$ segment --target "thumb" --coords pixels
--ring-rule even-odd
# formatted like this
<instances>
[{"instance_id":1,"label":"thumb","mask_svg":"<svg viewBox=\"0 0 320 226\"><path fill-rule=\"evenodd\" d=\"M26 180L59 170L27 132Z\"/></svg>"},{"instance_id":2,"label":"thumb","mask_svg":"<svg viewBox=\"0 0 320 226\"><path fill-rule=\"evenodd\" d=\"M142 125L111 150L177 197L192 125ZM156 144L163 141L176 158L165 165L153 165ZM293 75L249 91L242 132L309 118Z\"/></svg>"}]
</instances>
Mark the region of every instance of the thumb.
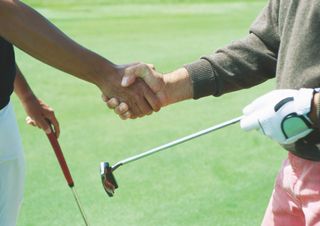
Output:
<instances>
[{"instance_id":1,"label":"thumb","mask_svg":"<svg viewBox=\"0 0 320 226\"><path fill-rule=\"evenodd\" d=\"M141 63L129 67L125 69L125 72L121 83L122 87L127 87L131 85L135 82L137 78L139 78L143 79L154 92L157 92L162 87L163 83L162 74L161 74L154 70L155 69L153 65Z\"/></svg>"},{"instance_id":2,"label":"thumb","mask_svg":"<svg viewBox=\"0 0 320 226\"><path fill-rule=\"evenodd\" d=\"M140 75L139 71L141 67L141 64L133 64L135 65L128 66L124 71L124 75L121 82L121 86L124 87L128 87L134 83L137 77L141 76Z\"/></svg>"},{"instance_id":3,"label":"thumb","mask_svg":"<svg viewBox=\"0 0 320 226\"><path fill-rule=\"evenodd\" d=\"M260 128L259 120L257 116L257 114L253 113L254 114L244 116L241 120L240 123L240 127L245 131L255 130Z\"/></svg>"},{"instance_id":4,"label":"thumb","mask_svg":"<svg viewBox=\"0 0 320 226\"><path fill-rule=\"evenodd\" d=\"M158 71L153 71L152 73L150 72L144 74L143 79L149 86L154 92L158 92L161 88L162 87L164 82L162 76L162 74L157 72Z\"/></svg>"},{"instance_id":5,"label":"thumb","mask_svg":"<svg viewBox=\"0 0 320 226\"><path fill-rule=\"evenodd\" d=\"M121 82L121 86L123 87L127 87L133 84L136 80L139 77L147 82L147 85L149 80L149 83L154 83L152 73L154 66L149 64L139 63L140 64L135 64L127 67L124 72L124 75Z\"/></svg>"},{"instance_id":6,"label":"thumb","mask_svg":"<svg viewBox=\"0 0 320 226\"><path fill-rule=\"evenodd\" d=\"M44 119L42 118L38 120L38 124L41 129L45 131L44 132L47 134L50 134L52 131L50 126L49 123L51 123L48 119Z\"/></svg>"},{"instance_id":7,"label":"thumb","mask_svg":"<svg viewBox=\"0 0 320 226\"><path fill-rule=\"evenodd\" d=\"M163 85L163 81L162 74L156 71L154 66L151 64L140 64L135 67L135 73L136 77L139 77L144 80L153 91L154 92L158 92L161 88Z\"/></svg>"},{"instance_id":8,"label":"thumb","mask_svg":"<svg viewBox=\"0 0 320 226\"><path fill-rule=\"evenodd\" d=\"M122 79L121 84L122 87L128 87L134 83L136 79L137 76L133 73L127 73L127 70L126 72Z\"/></svg>"}]
</instances>

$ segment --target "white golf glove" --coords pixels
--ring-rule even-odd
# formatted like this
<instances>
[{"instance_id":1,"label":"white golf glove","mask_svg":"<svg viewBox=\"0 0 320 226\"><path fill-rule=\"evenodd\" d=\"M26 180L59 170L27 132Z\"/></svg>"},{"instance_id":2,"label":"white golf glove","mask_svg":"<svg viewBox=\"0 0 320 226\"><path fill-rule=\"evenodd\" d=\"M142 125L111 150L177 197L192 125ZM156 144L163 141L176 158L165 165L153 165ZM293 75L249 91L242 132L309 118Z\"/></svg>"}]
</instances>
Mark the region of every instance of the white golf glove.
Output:
<instances>
[{"instance_id":1,"label":"white golf glove","mask_svg":"<svg viewBox=\"0 0 320 226\"><path fill-rule=\"evenodd\" d=\"M299 139L304 137L312 131L312 125L311 121L307 115L310 112L314 89L302 89L298 90L286 89L274 90L260 97L247 106L243 110L244 116L242 119L240 124L242 129L249 131L254 129L258 130L270 138L281 144L288 144L293 143Z\"/></svg>"}]
</instances>

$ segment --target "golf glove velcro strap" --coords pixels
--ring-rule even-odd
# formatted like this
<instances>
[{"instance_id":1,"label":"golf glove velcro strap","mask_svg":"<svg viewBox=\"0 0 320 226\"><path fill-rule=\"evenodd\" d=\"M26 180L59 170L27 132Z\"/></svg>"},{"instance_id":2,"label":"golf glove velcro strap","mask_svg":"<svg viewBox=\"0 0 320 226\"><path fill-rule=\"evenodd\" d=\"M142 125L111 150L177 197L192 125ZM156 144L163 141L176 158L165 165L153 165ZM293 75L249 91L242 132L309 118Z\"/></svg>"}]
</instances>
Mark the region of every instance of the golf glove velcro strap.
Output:
<instances>
[{"instance_id":1,"label":"golf glove velcro strap","mask_svg":"<svg viewBox=\"0 0 320 226\"><path fill-rule=\"evenodd\" d=\"M249 131L254 129L258 130L270 138L282 144L290 144L307 135L312 131L312 125L308 115L310 113L312 100L314 92L314 89L302 89L298 90L286 89L274 90L258 98L243 109L244 116L240 123L242 129Z\"/></svg>"}]
</instances>

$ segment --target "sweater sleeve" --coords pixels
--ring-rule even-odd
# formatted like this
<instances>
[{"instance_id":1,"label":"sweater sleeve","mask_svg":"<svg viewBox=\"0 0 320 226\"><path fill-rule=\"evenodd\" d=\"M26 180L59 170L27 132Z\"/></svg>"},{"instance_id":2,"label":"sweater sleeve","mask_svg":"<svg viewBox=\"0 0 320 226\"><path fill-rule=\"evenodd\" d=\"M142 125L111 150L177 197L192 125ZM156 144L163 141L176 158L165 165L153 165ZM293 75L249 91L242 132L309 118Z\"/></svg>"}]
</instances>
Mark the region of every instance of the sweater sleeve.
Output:
<instances>
[{"instance_id":1,"label":"sweater sleeve","mask_svg":"<svg viewBox=\"0 0 320 226\"><path fill-rule=\"evenodd\" d=\"M201 59L185 66L191 77L193 85L194 100L209 95L219 96L226 93L254 86L274 77L276 73L277 55L280 41L278 29L278 8L279 0L270 0L268 4L259 15L252 25L248 36L227 46L216 51L212 55L201 57Z\"/></svg>"}]
</instances>

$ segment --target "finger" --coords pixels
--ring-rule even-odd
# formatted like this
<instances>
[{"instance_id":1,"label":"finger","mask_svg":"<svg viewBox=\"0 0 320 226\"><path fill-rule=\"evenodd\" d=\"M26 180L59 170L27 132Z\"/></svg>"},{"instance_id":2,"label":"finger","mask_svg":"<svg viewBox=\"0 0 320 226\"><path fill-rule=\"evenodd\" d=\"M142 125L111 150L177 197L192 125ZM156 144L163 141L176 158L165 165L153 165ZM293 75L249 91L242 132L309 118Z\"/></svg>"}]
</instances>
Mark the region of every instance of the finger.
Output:
<instances>
[{"instance_id":1,"label":"finger","mask_svg":"<svg viewBox=\"0 0 320 226\"><path fill-rule=\"evenodd\" d=\"M45 131L46 134L50 134L52 131L49 125L49 124L44 117L41 117L35 120L37 124L38 127Z\"/></svg>"},{"instance_id":2,"label":"finger","mask_svg":"<svg viewBox=\"0 0 320 226\"><path fill-rule=\"evenodd\" d=\"M131 70L135 70L134 71L135 77L139 77L146 82L151 89L155 92L159 91L164 85L163 76L162 74L156 71L154 65L150 64L146 65L147 64L141 64L136 66Z\"/></svg>"},{"instance_id":3,"label":"finger","mask_svg":"<svg viewBox=\"0 0 320 226\"><path fill-rule=\"evenodd\" d=\"M156 71L149 71L148 73L146 72L144 77L143 78L143 79L154 92L158 92L165 84L163 79L163 75L160 73Z\"/></svg>"},{"instance_id":4,"label":"finger","mask_svg":"<svg viewBox=\"0 0 320 226\"><path fill-rule=\"evenodd\" d=\"M151 106L150 106L145 98L140 98L137 103L137 107L139 108L141 112L135 115L139 116L137 117L142 117L146 115L148 115L152 113L152 109Z\"/></svg>"},{"instance_id":5,"label":"finger","mask_svg":"<svg viewBox=\"0 0 320 226\"><path fill-rule=\"evenodd\" d=\"M136 119L138 117L134 115L129 118L131 119Z\"/></svg>"},{"instance_id":6,"label":"finger","mask_svg":"<svg viewBox=\"0 0 320 226\"><path fill-rule=\"evenodd\" d=\"M107 105L110 109L114 109L120 104L117 98L111 98L108 102L107 100Z\"/></svg>"},{"instance_id":7,"label":"finger","mask_svg":"<svg viewBox=\"0 0 320 226\"><path fill-rule=\"evenodd\" d=\"M153 70L156 70L155 66L152 64L147 64L147 66Z\"/></svg>"},{"instance_id":8,"label":"finger","mask_svg":"<svg viewBox=\"0 0 320 226\"><path fill-rule=\"evenodd\" d=\"M136 118L134 117L133 117L132 113L130 111L126 111L128 112L125 112L122 116L129 119L130 118Z\"/></svg>"},{"instance_id":9,"label":"finger","mask_svg":"<svg viewBox=\"0 0 320 226\"><path fill-rule=\"evenodd\" d=\"M136 80L136 78L140 77L141 78L145 80L148 79L152 81L154 84L152 70L156 70L155 69L154 65L150 64L148 64L140 63L127 68L125 70L124 76L123 76L121 84L123 87L127 87L133 84Z\"/></svg>"},{"instance_id":10,"label":"finger","mask_svg":"<svg viewBox=\"0 0 320 226\"><path fill-rule=\"evenodd\" d=\"M53 126L54 130L54 132L57 138L59 138L60 134L60 126L58 121L53 111L50 115L46 116L46 117L50 122Z\"/></svg>"},{"instance_id":11,"label":"finger","mask_svg":"<svg viewBox=\"0 0 320 226\"><path fill-rule=\"evenodd\" d=\"M134 83L136 79L137 76L133 74L128 74L124 75L121 82L121 86L124 87L128 87Z\"/></svg>"},{"instance_id":12,"label":"finger","mask_svg":"<svg viewBox=\"0 0 320 226\"><path fill-rule=\"evenodd\" d=\"M124 87L128 87L133 84L138 76L137 71L140 66L138 66L141 64L139 64L137 65L136 65L126 68L124 72L124 75L121 82L121 86Z\"/></svg>"},{"instance_id":13,"label":"finger","mask_svg":"<svg viewBox=\"0 0 320 226\"><path fill-rule=\"evenodd\" d=\"M153 92L149 87L145 87L144 92L144 96L148 103L151 107L153 111L158 112L161 108L162 107L161 103L159 99Z\"/></svg>"},{"instance_id":14,"label":"finger","mask_svg":"<svg viewBox=\"0 0 320 226\"><path fill-rule=\"evenodd\" d=\"M129 111L125 112L124 114L118 115L122 118L121 119L125 120L128 119L132 119L132 113Z\"/></svg>"},{"instance_id":15,"label":"finger","mask_svg":"<svg viewBox=\"0 0 320 226\"><path fill-rule=\"evenodd\" d=\"M29 116L27 116L26 119L26 123L29 125L36 127L36 124L34 120Z\"/></svg>"},{"instance_id":16,"label":"finger","mask_svg":"<svg viewBox=\"0 0 320 226\"><path fill-rule=\"evenodd\" d=\"M101 97L104 102L106 102L110 100L111 99L103 94L101 94Z\"/></svg>"},{"instance_id":17,"label":"finger","mask_svg":"<svg viewBox=\"0 0 320 226\"><path fill-rule=\"evenodd\" d=\"M115 112L119 115L121 115L125 113L129 110L129 108L127 104L122 102L123 103L119 103L121 104L115 108Z\"/></svg>"},{"instance_id":18,"label":"finger","mask_svg":"<svg viewBox=\"0 0 320 226\"><path fill-rule=\"evenodd\" d=\"M123 120L127 120L128 118L123 115L119 115L119 117Z\"/></svg>"}]
</instances>

